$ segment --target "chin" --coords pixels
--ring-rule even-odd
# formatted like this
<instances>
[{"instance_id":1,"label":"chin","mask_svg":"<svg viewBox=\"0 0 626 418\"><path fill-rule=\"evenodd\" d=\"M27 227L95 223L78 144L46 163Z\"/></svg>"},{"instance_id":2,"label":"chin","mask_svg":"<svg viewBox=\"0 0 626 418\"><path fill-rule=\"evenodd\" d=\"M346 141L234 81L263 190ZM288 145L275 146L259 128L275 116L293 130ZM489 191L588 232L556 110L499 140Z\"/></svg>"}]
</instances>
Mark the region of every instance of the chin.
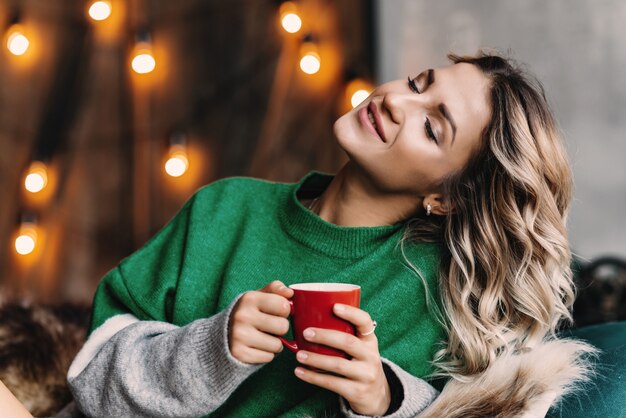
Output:
<instances>
[{"instance_id":1,"label":"chin","mask_svg":"<svg viewBox=\"0 0 626 418\"><path fill-rule=\"evenodd\" d=\"M368 161L368 154L362 142L362 135L347 116L347 114L336 120L333 126L336 141L346 154L349 160L348 164L362 172L368 172L372 170L371 161Z\"/></svg>"},{"instance_id":2,"label":"chin","mask_svg":"<svg viewBox=\"0 0 626 418\"><path fill-rule=\"evenodd\" d=\"M352 111L350 111L336 120L333 125L333 130L335 138L339 146L349 155L350 159L353 159L353 152L364 145L361 144L360 134L358 131L358 126L355 126L356 119Z\"/></svg>"}]
</instances>

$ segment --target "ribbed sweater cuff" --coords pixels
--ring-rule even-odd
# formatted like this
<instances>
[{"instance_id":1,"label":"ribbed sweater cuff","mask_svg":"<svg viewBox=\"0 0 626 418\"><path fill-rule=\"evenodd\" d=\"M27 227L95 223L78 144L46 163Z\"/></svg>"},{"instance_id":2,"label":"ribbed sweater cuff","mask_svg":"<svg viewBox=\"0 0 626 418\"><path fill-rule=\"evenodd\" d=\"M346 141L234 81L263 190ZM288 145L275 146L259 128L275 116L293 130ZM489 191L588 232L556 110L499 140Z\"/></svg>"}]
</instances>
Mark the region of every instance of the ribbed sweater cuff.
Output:
<instances>
[{"instance_id":1,"label":"ribbed sweater cuff","mask_svg":"<svg viewBox=\"0 0 626 418\"><path fill-rule=\"evenodd\" d=\"M237 296L234 300L226 309L210 318L197 320L194 326L195 330L194 347L199 359L200 364L207 376L207 381L217 393L228 394L232 393L241 383L262 366L244 363L236 359L230 352L228 340L228 330L230 314L243 293Z\"/></svg>"},{"instance_id":2,"label":"ribbed sweater cuff","mask_svg":"<svg viewBox=\"0 0 626 418\"><path fill-rule=\"evenodd\" d=\"M390 388L392 392L397 391L402 391L402 401L398 408L394 411L388 411L388 415L384 415L385 418L405 418L414 417L431 404L440 393L427 382L408 373L394 363L388 360L383 358L381 362L396 376L399 387L390 383ZM367 418L368 416L361 415L354 412L350 407L349 403L342 397L340 397L340 406L342 414L348 418Z\"/></svg>"}]
</instances>

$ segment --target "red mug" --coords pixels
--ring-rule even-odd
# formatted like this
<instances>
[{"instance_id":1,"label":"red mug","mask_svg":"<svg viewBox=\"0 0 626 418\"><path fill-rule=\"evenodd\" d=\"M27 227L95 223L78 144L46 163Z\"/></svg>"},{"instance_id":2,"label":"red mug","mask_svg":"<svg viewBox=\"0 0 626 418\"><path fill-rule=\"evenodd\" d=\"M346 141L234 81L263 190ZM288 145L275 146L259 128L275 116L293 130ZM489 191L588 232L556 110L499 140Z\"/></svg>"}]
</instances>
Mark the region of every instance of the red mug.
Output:
<instances>
[{"instance_id":1,"label":"red mug","mask_svg":"<svg viewBox=\"0 0 626 418\"><path fill-rule=\"evenodd\" d=\"M294 296L289 302L291 306L291 313L295 342L280 338L285 347L296 353L300 350L305 350L321 354L350 358L345 352L326 346L307 341L302 334L305 329L312 327L337 330L355 335L356 331L352 324L336 316L333 312L333 306L337 303L356 307L360 307L360 296L361 288L357 285L341 283L301 283L288 286L294 291Z\"/></svg>"}]
</instances>

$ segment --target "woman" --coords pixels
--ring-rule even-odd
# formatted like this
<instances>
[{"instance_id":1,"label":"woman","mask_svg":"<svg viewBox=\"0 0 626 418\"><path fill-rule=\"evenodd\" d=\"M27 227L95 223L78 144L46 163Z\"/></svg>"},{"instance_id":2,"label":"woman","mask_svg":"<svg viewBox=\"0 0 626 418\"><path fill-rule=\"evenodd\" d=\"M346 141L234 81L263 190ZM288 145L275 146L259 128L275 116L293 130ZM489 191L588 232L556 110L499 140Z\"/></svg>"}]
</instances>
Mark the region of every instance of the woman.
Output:
<instances>
[{"instance_id":1,"label":"woman","mask_svg":"<svg viewBox=\"0 0 626 418\"><path fill-rule=\"evenodd\" d=\"M350 416L476 416L533 413L541 417L570 384L585 377L586 369L579 357L589 346L571 341L541 342L553 335L561 319L569 319L573 294L565 220L570 194L571 178L566 156L540 87L498 56L451 57L453 64L379 86L366 101L335 122L336 139L351 159L335 176L312 172L295 185L240 178L223 179L199 191L160 233L103 279L95 296L90 337L70 368L68 379L79 407L89 415L128 416L273 416L332 415L339 411ZM356 325L357 336L311 328L309 339L350 353L351 360L306 353L283 353L279 337L288 333L289 284L304 281L352 282L362 286L361 309L335 305L335 314ZM451 379L441 394L422 378L437 375ZM547 364L540 363L548 352L557 356ZM300 366L305 364L331 373L315 372Z\"/></svg>"}]
</instances>

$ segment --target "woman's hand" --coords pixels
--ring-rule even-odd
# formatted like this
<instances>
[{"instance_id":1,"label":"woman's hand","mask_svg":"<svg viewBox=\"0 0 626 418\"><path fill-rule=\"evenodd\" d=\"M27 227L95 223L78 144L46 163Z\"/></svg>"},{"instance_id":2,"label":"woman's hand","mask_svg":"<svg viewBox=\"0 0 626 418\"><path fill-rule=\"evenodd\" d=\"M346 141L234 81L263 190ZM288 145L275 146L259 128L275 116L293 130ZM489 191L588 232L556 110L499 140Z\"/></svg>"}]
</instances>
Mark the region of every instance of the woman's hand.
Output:
<instances>
[{"instance_id":1,"label":"woman's hand","mask_svg":"<svg viewBox=\"0 0 626 418\"><path fill-rule=\"evenodd\" d=\"M385 376L378 348L378 340L374 333L365 336L361 335L372 330L373 322L369 314L361 309L341 304L334 304L334 314L356 326L357 336L338 331L316 328L308 328L304 334L306 340L341 350L352 356L351 360L334 356L323 355L301 350L297 353L297 358L300 363L325 371L334 373L340 376L319 373L302 367L294 369L297 377L307 382L334 392L346 399L354 412L364 415L384 415L388 409L391 401L391 397L389 385Z\"/></svg>"},{"instance_id":2,"label":"woman's hand","mask_svg":"<svg viewBox=\"0 0 626 418\"><path fill-rule=\"evenodd\" d=\"M257 291L246 292L239 300L233 309L230 316L228 341L231 354L241 362L252 364L260 364L272 361L276 353L282 352L283 347L282 342L277 336L286 334L289 329L289 322L287 318L290 313L290 306L287 299L293 297L293 290L286 287L279 281L274 281Z\"/></svg>"}]
</instances>

